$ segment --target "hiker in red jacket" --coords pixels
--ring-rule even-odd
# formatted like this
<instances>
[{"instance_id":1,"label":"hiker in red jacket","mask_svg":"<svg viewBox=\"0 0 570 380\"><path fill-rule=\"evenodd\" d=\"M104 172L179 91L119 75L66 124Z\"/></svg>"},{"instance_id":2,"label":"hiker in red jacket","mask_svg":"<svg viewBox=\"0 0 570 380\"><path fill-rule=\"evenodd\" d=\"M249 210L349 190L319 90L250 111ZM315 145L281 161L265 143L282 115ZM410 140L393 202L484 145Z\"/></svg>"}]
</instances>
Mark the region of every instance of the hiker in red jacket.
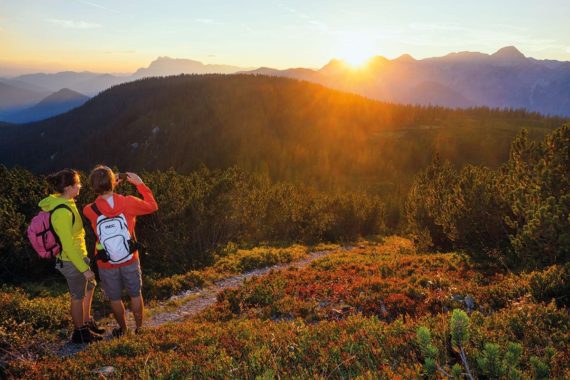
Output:
<instances>
[{"instance_id":1,"label":"hiker in red jacket","mask_svg":"<svg viewBox=\"0 0 570 380\"><path fill-rule=\"evenodd\" d=\"M113 337L119 337L127 332L127 328L124 305L121 299L122 290L126 289L131 301L131 309L134 315L136 326L135 334L139 332L143 322L144 305L141 290L142 282L138 248L135 232L136 216L154 213L158 207L151 191L137 174L131 173L120 174L118 179L110 168L101 165L94 168L89 177L89 181L95 192L99 195L94 202L84 207L83 212L85 216L90 222L97 238L95 257L97 261L103 291L110 301L112 310L119 326L113 330ZM115 186L123 180L127 181L136 186L143 199L132 196L124 196L114 193Z\"/></svg>"}]
</instances>

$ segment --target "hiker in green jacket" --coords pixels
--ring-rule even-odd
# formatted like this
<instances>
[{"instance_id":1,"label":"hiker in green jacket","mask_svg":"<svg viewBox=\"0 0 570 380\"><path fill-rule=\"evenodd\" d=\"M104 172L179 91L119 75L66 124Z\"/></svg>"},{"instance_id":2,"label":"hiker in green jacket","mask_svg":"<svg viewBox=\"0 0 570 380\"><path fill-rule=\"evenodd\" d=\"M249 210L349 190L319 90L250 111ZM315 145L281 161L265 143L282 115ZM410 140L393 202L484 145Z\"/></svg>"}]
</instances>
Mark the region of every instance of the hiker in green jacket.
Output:
<instances>
[{"instance_id":1,"label":"hiker in green jacket","mask_svg":"<svg viewBox=\"0 0 570 380\"><path fill-rule=\"evenodd\" d=\"M62 251L57 257L56 267L66 279L71 296L71 314L75 329L72 335L72 343L88 343L102 339L101 333L105 330L98 328L91 316L91 303L96 284L94 272L90 268L87 253L82 219L78 211L74 198L79 194L81 187L80 176L75 170L65 169L50 175L46 179L53 193L39 202L41 210L49 212L59 205L64 203L68 208L61 207L52 213L51 222L54 231L61 243Z\"/></svg>"}]
</instances>

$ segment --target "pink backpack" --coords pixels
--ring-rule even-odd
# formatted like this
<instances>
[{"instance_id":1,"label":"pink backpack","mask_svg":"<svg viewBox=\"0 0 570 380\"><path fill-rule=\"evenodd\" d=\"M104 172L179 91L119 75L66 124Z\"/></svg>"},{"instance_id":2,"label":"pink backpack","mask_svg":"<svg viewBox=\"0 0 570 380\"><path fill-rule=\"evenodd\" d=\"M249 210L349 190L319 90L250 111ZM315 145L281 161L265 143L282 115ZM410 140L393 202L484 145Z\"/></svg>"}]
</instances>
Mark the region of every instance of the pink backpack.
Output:
<instances>
[{"instance_id":1,"label":"pink backpack","mask_svg":"<svg viewBox=\"0 0 570 380\"><path fill-rule=\"evenodd\" d=\"M51 224L51 217L54 212L60 208L64 208L68 210L72 213L72 226L75 222L75 216L70 207L64 204L60 204L50 211L49 212L41 211L33 218L27 230L27 234L32 246L34 249L42 259L51 259L58 256L62 249L60 240Z\"/></svg>"}]
</instances>

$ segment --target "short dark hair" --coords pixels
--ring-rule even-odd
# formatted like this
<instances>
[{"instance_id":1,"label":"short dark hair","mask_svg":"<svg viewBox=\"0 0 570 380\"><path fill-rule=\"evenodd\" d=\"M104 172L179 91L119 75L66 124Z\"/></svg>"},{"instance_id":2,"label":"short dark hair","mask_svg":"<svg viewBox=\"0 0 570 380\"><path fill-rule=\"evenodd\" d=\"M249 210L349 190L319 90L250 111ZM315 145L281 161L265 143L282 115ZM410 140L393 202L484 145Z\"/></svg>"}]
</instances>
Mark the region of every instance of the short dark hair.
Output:
<instances>
[{"instance_id":1,"label":"short dark hair","mask_svg":"<svg viewBox=\"0 0 570 380\"><path fill-rule=\"evenodd\" d=\"M48 184L51 191L58 193L64 193L66 186L72 186L78 183L79 174L76 170L66 168L62 170L55 173L50 174L45 178Z\"/></svg>"},{"instance_id":2,"label":"short dark hair","mask_svg":"<svg viewBox=\"0 0 570 380\"><path fill-rule=\"evenodd\" d=\"M94 191L99 195L100 195L106 192L114 190L115 185L116 181L114 172L108 167L103 165L97 165L91 172L89 176L89 182Z\"/></svg>"}]
</instances>

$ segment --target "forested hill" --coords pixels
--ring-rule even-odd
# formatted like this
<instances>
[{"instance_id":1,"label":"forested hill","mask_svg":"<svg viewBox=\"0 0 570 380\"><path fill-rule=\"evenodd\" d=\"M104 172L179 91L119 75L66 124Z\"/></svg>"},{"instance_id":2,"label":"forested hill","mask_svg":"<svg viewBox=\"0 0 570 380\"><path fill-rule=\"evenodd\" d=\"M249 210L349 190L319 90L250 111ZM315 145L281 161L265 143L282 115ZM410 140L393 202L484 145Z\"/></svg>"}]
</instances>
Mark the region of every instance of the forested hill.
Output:
<instances>
[{"instance_id":1,"label":"forested hill","mask_svg":"<svg viewBox=\"0 0 570 380\"><path fill-rule=\"evenodd\" d=\"M238 165L248 170L266 172L277 179L310 181L321 186L342 184L385 185L406 179L429 163L436 153L458 165L473 163L495 167L507 159L509 146L515 135L523 128L529 128L531 137L542 137L545 133L562 124L562 119L548 118L522 111L500 111L483 108L464 110L386 104L305 82L283 78L246 75L184 75L171 77L145 79L112 87L71 112L38 123L0 128L0 162L9 166L20 165L38 172L44 172L69 167L88 170L97 163L115 165L121 170L144 170L174 168L180 172L189 172L203 164L213 169Z\"/></svg>"}]
</instances>

